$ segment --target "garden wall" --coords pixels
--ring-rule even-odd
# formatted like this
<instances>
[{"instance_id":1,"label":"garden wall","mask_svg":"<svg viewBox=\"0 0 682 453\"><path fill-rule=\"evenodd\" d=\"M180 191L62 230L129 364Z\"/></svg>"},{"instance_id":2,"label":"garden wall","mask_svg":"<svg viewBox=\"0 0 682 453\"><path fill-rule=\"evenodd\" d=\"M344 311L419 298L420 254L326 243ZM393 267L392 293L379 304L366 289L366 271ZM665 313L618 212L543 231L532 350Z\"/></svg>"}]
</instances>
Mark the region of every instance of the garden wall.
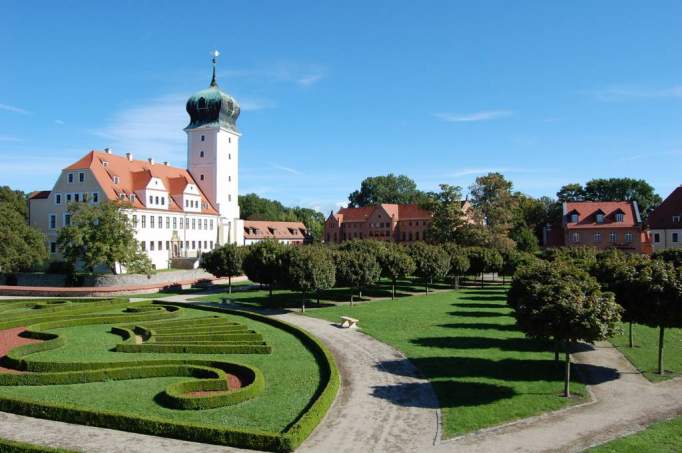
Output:
<instances>
[{"instance_id":1,"label":"garden wall","mask_svg":"<svg viewBox=\"0 0 682 453\"><path fill-rule=\"evenodd\" d=\"M106 274L90 276L85 276L81 286L86 287L105 287L151 285L159 285L172 284L177 282L196 281L205 279L214 281L215 277L202 269L192 269L190 270L175 270L159 272L149 276L141 274L126 274L120 275ZM65 287L67 282L67 276L60 274L34 273L19 273L14 275L16 276L16 286L39 287ZM0 276L0 285L4 285L6 280L4 276Z\"/></svg>"}]
</instances>

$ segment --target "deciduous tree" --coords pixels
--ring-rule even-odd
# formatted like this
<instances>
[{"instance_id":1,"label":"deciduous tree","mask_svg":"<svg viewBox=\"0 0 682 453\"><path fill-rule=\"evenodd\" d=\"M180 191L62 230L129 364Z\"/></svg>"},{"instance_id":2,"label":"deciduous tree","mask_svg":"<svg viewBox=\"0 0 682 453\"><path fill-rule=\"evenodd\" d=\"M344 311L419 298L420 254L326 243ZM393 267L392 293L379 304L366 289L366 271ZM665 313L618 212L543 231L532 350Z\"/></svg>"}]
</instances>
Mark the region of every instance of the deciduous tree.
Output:
<instances>
[{"instance_id":1,"label":"deciduous tree","mask_svg":"<svg viewBox=\"0 0 682 453\"><path fill-rule=\"evenodd\" d=\"M201 258L201 264L204 269L215 276L220 278L224 277L228 277L228 293L232 294L232 277L238 276L242 274L242 265L244 254L244 249L234 244L225 244L209 252L203 254Z\"/></svg>"},{"instance_id":2,"label":"deciduous tree","mask_svg":"<svg viewBox=\"0 0 682 453\"><path fill-rule=\"evenodd\" d=\"M539 260L531 265L519 269L514 277L508 296L508 303L513 309L513 314L520 329L529 337L546 340L562 340L565 346L564 396L570 397L570 387L571 345L578 341L593 343L610 337L617 333L622 309L615 301L612 293L602 293L599 284L594 278L584 271L564 263L550 263Z\"/></svg>"},{"instance_id":3,"label":"deciduous tree","mask_svg":"<svg viewBox=\"0 0 682 453\"><path fill-rule=\"evenodd\" d=\"M279 241L268 239L249 246L243 258L242 267L244 272L250 280L262 284L268 285L270 298L272 295L273 288L282 277L283 273L283 266L282 261L287 249L287 246L278 242Z\"/></svg>"},{"instance_id":4,"label":"deciduous tree","mask_svg":"<svg viewBox=\"0 0 682 453\"><path fill-rule=\"evenodd\" d=\"M479 247L471 247L466 250L470 263L470 267L469 272L474 275L480 274L481 280L481 287L484 287L484 273L490 273L499 272L504 264L502 255L496 249Z\"/></svg>"},{"instance_id":5,"label":"deciduous tree","mask_svg":"<svg viewBox=\"0 0 682 453\"><path fill-rule=\"evenodd\" d=\"M379 280L381 273L381 268L375 256L364 251L350 250L339 250L334 253L334 260L336 268L336 275L337 283L351 288L351 296L350 301L352 306L354 298L354 291L357 290L361 299L362 297L362 290L367 287L373 285Z\"/></svg>"},{"instance_id":6,"label":"deciduous tree","mask_svg":"<svg viewBox=\"0 0 682 453\"><path fill-rule=\"evenodd\" d=\"M422 200L424 194L418 190L415 181L404 175L399 175L390 174L383 176L369 177L363 180L361 184L360 190L352 192L349 196L349 207L358 207L369 206L384 203L393 203L402 204L417 203Z\"/></svg>"},{"instance_id":7,"label":"deciduous tree","mask_svg":"<svg viewBox=\"0 0 682 453\"><path fill-rule=\"evenodd\" d=\"M146 254L140 249L135 237L135 230L125 210L125 206L108 202L93 205L84 203L73 203L67 207L70 215L70 225L61 229L58 238L57 242L65 261L76 267L79 263L87 272L93 272L97 265L105 265L115 273L119 264L130 273L149 273L153 272L152 264Z\"/></svg>"},{"instance_id":8,"label":"deciduous tree","mask_svg":"<svg viewBox=\"0 0 682 453\"><path fill-rule=\"evenodd\" d=\"M46 240L42 232L29 226L21 213L16 210L12 203L0 202L0 273L11 273L31 270L42 266L47 259Z\"/></svg>"},{"instance_id":9,"label":"deciduous tree","mask_svg":"<svg viewBox=\"0 0 682 453\"><path fill-rule=\"evenodd\" d=\"M440 247L420 242L412 243L408 248L408 252L414 261L416 267L415 274L423 280L425 284L425 291L428 295L429 289L429 284L435 280L444 278L447 274L450 268L450 256Z\"/></svg>"},{"instance_id":10,"label":"deciduous tree","mask_svg":"<svg viewBox=\"0 0 682 453\"><path fill-rule=\"evenodd\" d=\"M314 292L319 295L320 291L334 287L336 276L336 271L333 259L329 250L318 246L307 246L303 247L291 247L286 255L285 261L286 283L290 288L301 291L301 311L305 313L305 297L307 293Z\"/></svg>"},{"instance_id":11,"label":"deciduous tree","mask_svg":"<svg viewBox=\"0 0 682 453\"><path fill-rule=\"evenodd\" d=\"M415 264L412 258L402 246L390 244L378 256L379 263L381 267L382 275L392 281L392 299L395 299L396 291L396 283L398 279L407 277L415 271Z\"/></svg>"},{"instance_id":12,"label":"deciduous tree","mask_svg":"<svg viewBox=\"0 0 682 453\"><path fill-rule=\"evenodd\" d=\"M466 274L470 267L470 263L466 249L454 243L448 243L444 245L444 249L450 258L450 267L448 275L452 280L454 289L458 291L461 276Z\"/></svg>"}]
</instances>

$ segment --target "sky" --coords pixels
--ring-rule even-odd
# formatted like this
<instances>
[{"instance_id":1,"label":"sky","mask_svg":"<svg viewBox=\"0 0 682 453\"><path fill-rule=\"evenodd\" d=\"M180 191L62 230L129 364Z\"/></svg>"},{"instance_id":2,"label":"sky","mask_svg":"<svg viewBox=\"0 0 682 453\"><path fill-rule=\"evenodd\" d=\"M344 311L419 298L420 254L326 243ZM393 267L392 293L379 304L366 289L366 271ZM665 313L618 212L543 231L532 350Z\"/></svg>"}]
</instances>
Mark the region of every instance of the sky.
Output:
<instances>
[{"instance_id":1,"label":"sky","mask_svg":"<svg viewBox=\"0 0 682 453\"><path fill-rule=\"evenodd\" d=\"M562 185L602 177L645 178L664 197L682 182L682 2L676 1L451 1L211 1L173 2L131 1L101 2L5 0L0 6L0 184L27 191L51 189L61 169L93 149L113 148L113 152L186 166L186 98L210 84L210 50L219 49L218 84L241 103L240 191L328 212L343 205L365 177L393 173L410 175L421 190L434 190L441 182L468 188L475 178L490 171L501 171L518 190L534 196L554 195Z\"/></svg>"}]
</instances>

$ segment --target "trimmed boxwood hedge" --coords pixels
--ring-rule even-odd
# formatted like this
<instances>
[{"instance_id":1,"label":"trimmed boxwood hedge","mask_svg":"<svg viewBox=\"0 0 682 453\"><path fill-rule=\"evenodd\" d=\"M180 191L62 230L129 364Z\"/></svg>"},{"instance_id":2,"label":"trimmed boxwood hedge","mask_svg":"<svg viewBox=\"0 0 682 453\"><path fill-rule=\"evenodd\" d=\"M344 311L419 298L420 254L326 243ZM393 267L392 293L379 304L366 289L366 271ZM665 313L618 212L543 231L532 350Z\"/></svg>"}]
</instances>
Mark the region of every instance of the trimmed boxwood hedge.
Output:
<instances>
[{"instance_id":1,"label":"trimmed boxwood hedge","mask_svg":"<svg viewBox=\"0 0 682 453\"><path fill-rule=\"evenodd\" d=\"M75 453L75 451L41 446L32 444L4 439L0 439L0 452L7 453Z\"/></svg>"},{"instance_id":2,"label":"trimmed boxwood hedge","mask_svg":"<svg viewBox=\"0 0 682 453\"><path fill-rule=\"evenodd\" d=\"M54 419L73 423L103 427L200 442L219 444L251 449L278 451L292 451L302 443L320 422L335 399L339 386L339 375L333 356L321 342L303 330L284 322L248 312L211 307L193 306L192 308L208 311L226 313L248 318L274 326L295 336L311 351L319 366L321 379L315 394L299 417L282 433L243 429L215 428L196 423L173 422L155 417L135 417L110 411L100 411L86 410L70 404L43 403L19 398L0 397L0 410L36 417ZM24 357L31 353L60 346L61 337L49 333L32 331L31 334L43 335L49 341L19 347L9 353L7 358L27 371L44 371L47 379L70 379L69 375L84 375L90 378L118 376L119 370L127 369L126 373L165 373L172 368L175 372L196 373L205 378L205 388L187 382L171 384L159 398L162 403L185 409L198 409L197 404L209 405L237 398L234 394L217 392L218 400L201 402L202 398L183 396L183 391L210 391L223 388L216 381L216 367L220 373L230 372L228 366L241 366L233 363L209 361L151 361L141 365L141 361L109 363L59 363L27 361ZM246 396L265 387L265 382L259 369L248 367L253 371L254 381L243 389ZM154 302L158 306L180 309L183 305L164 302ZM55 328L53 322L40 324L40 328ZM120 328L126 330L124 338L130 340L131 329ZM127 341L123 345L136 346ZM20 379L26 375L13 375ZM145 321L145 325L153 324Z\"/></svg>"}]
</instances>

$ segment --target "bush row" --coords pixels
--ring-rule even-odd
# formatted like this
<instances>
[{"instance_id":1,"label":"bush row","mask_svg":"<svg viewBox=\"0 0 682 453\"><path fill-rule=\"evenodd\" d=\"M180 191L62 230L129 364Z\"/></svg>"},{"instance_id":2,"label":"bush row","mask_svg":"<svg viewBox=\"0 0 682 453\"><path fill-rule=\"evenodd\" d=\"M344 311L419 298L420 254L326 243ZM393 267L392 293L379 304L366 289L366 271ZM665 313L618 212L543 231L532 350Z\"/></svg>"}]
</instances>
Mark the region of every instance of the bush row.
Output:
<instances>
[{"instance_id":1,"label":"bush row","mask_svg":"<svg viewBox=\"0 0 682 453\"><path fill-rule=\"evenodd\" d=\"M137 344L123 343L117 345L114 350L117 352L130 353L178 353L201 354L270 354L272 350L271 346L264 343L258 344L210 344L206 345L196 344L167 344L151 343Z\"/></svg>"},{"instance_id":2,"label":"bush row","mask_svg":"<svg viewBox=\"0 0 682 453\"><path fill-rule=\"evenodd\" d=\"M7 453L76 453L72 451L63 449L42 446L21 442L13 441L5 439L0 439L0 452Z\"/></svg>"}]
</instances>

